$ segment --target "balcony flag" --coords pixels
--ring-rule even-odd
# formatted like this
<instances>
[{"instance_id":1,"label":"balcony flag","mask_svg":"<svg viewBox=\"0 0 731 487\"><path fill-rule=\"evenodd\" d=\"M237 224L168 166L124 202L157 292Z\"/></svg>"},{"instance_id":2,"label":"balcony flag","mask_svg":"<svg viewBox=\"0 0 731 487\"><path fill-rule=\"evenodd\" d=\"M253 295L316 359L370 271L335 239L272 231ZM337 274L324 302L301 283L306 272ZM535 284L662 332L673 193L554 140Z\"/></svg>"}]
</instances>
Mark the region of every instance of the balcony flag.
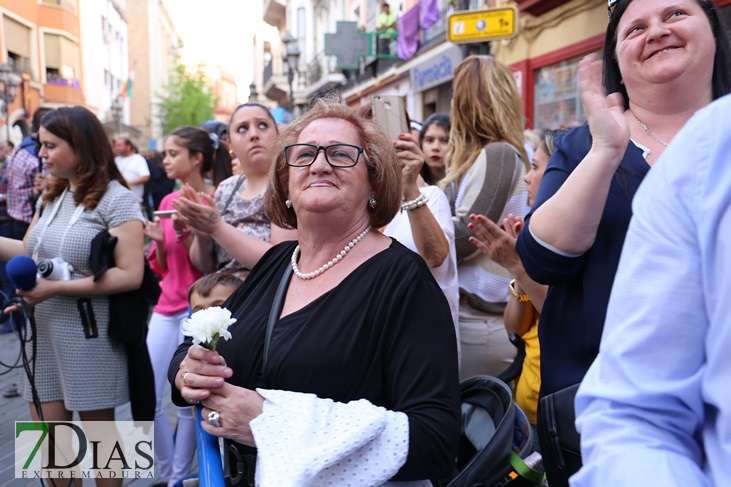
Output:
<instances>
[{"instance_id":1,"label":"balcony flag","mask_svg":"<svg viewBox=\"0 0 731 487\"><path fill-rule=\"evenodd\" d=\"M440 13L438 5L438 0L421 0L420 5L420 20L421 28L425 30L435 24L440 18Z\"/></svg>"},{"instance_id":2,"label":"balcony flag","mask_svg":"<svg viewBox=\"0 0 731 487\"><path fill-rule=\"evenodd\" d=\"M123 84L121 88L119 93L119 97L123 100L125 100L132 97L132 91L134 76L134 66L129 74L128 78Z\"/></svg>"},{"instance_id":3,"label":"balcony flag","mask_svg":"<svg viewBox=\"0 0 731 487\"><path fill-rule=\"evenodd\" d=\"M406 12L399 18L398 23L399 34L397 44L397 53L400 59L409 59L415 54L418 48L419 14L419 6L417 5Z\"/></svg>"}]
</instances>

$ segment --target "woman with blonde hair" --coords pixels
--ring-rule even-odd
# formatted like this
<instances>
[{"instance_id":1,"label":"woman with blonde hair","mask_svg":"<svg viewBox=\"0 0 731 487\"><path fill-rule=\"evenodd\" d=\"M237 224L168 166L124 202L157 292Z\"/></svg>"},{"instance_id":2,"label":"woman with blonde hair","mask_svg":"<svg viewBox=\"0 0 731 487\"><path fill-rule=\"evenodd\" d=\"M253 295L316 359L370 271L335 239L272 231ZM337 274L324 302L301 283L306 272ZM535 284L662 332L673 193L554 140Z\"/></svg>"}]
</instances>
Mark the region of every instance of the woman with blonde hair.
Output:
<instances>
[{"instance_id":1,"label":"woman with blonde hair","mask_svg":"<svg viewBox=\"0 0 731 487\"><path fill-rule=\"evenodd\" d=\"M455 230L460 296L459 329L462 354L461 379L482 374L497 375L509 366L515 355L515 349L510 342L503 323L502 315L509 296L508 285L511 275L471 243L470 215L484 215L494 222L500 222L510 214L523 215L527 213L527 189L523 179L527 169L527 156L523 147L523 130L521 102L513 76L508 68L490 56L470 56L461 62L455 71L454 92L450 117L452 122L446 166L446 175L441 184L450 199Z\"/></svg>"}]
</instances>

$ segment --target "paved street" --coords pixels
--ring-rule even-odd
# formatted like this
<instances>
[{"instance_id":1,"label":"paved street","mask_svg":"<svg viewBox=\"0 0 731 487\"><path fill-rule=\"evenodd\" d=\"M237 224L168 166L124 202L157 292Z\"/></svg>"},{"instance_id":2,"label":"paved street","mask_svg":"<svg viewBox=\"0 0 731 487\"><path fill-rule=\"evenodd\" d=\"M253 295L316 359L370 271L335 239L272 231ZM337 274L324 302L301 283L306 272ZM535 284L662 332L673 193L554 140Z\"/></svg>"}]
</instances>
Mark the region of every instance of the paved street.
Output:
<instances>
[{"instance_id":1,"label":"paved street","mask_svg":"<svg viewBox=\"0 0 731 487\"><path fill-rule=\"evenodd\" d=\"M14 478L14 421L30 419L28 404L21 397L7 398L0 396L0 487L13 486L23 487L28 486L40 486L40 482L36 480L32 481ZM12 364L17 360L19 349L19 338L13 334L0 335L0 361L4 364ZM19 370L9 371L4 365L0 365L0 392L17 380ZM147 487L158 480L128 480L123 485L133 487ZM117 419L124 420L132 419L128 404L117 409L116 413ZM176 417L176 409L168 398L165 407L169 420L174 421ZM86 481L84 486L94 486L92 482ZM169 392L165 397L169 398ZM78 416L73 419L78 420Z\"/></svg>"}]
</instances>

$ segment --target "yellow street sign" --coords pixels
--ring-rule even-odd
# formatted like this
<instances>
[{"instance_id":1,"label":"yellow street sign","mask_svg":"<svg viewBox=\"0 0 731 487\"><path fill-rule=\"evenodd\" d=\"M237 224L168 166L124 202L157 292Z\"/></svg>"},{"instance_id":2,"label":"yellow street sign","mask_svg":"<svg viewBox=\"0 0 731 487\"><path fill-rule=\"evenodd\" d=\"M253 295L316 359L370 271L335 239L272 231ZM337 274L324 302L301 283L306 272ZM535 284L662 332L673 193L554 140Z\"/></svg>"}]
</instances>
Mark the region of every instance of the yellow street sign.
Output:
<instances>
[{"instance_id":1,"label":"yellow street sign","mask_svg":"<svg viewBox=\"0 0 731 487\"><path fill-rule=\"evenodd\" d=\"M476 11L460 11L452 13L448 18L447 41L457 44L483 42L512 37L517 34L517 22L518 14L517 7L509 7L493 8Z\"/></svg>"}]
</instances>

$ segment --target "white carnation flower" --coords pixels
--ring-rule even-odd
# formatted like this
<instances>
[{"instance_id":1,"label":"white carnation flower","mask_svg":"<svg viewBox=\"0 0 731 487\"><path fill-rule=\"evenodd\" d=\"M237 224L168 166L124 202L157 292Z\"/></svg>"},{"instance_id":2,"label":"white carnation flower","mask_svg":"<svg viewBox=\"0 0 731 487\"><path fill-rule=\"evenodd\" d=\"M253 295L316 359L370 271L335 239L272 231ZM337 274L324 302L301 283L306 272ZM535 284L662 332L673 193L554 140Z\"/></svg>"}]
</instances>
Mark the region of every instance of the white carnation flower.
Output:
<instances>
[{"instance_id":1,"label":"white carnation flower","mask_svg":"<svg viewBox=\"0 0 731 487\"><path fill-rule=\"evenodd\" d=\"M236 319L231 317L231 313L228 309L217 306L197 311L183 324L183 335L192 337L194 345L201 344L211 350L215 350L219 337L228 340L231 338L231 333L227 330L229 326L237 321Z\"/></svg>"}]
</instances>

